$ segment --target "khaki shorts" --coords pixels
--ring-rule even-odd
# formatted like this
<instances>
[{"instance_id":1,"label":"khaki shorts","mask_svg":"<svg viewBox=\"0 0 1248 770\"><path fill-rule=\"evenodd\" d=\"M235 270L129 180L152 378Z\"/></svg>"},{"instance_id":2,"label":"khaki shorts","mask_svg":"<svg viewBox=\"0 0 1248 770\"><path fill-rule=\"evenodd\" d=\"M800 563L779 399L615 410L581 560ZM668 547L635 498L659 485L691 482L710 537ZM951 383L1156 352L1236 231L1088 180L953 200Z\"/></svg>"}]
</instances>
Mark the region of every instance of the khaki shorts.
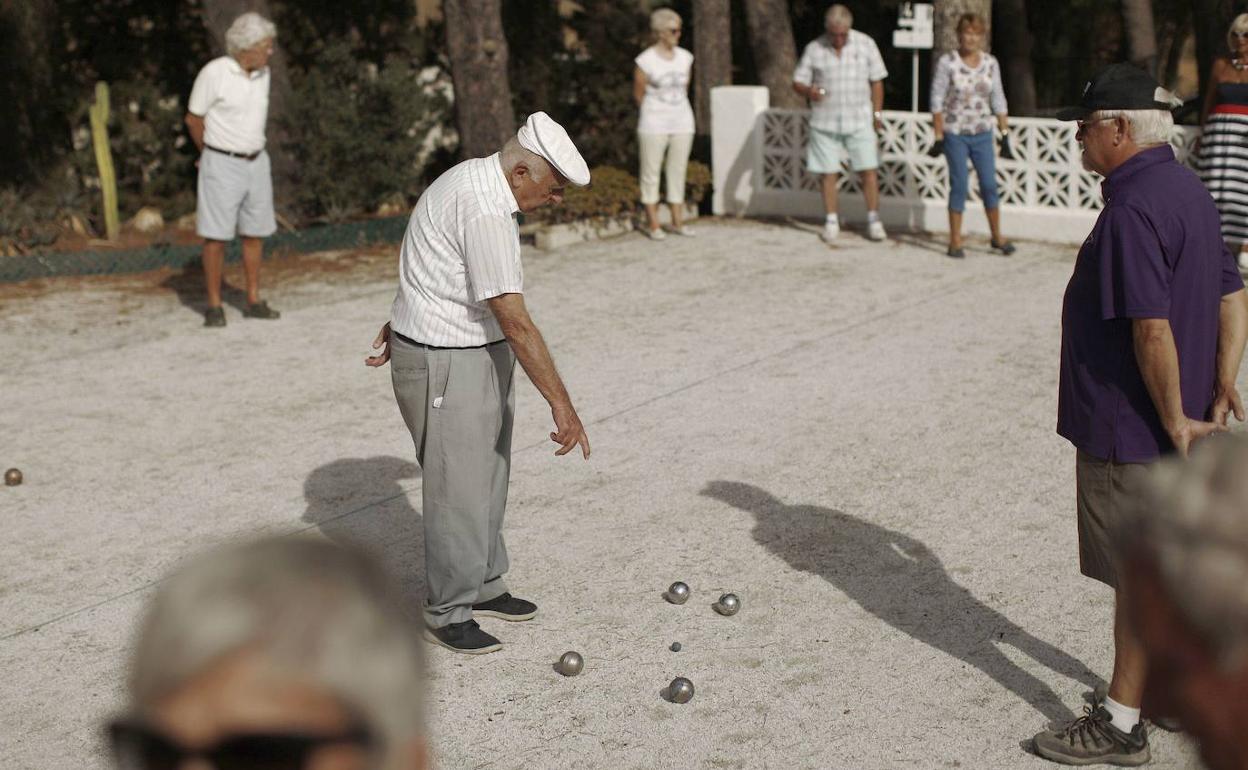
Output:
<instances>
[{"instance_id":1,"label":"khaki shorts","mask_svg":"<svg viewBox=\"0 0 1248 770\"><path fill-rule=\"evenodd\" d=\"M1097 458L1080 450L1076 456L1077 511L1080 569L1082 574L1116 588L1118 581L1118 533L1126 518L1133 513L1150 465L1139 463L1118 463Z\"/></svg>"}]
</instances>

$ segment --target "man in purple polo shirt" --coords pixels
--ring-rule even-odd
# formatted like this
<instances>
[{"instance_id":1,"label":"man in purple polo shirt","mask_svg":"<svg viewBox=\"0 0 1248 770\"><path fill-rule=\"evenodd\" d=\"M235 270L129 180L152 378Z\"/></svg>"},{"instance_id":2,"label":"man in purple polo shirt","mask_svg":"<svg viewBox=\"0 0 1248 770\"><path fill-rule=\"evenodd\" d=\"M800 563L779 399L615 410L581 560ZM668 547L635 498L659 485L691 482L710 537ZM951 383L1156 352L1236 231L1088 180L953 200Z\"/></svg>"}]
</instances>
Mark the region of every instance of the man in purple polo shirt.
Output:
<instances>
[{"instance_id":1,"label":"man in purple polo shirt","mask_svg":"<svg viewBox=\"0 0 1248 770\"><path fill-rule=\"evenodd\" d=\"M1080 106L1059 111L1060 120L1077 120L1084 167L1105 176L1102 188L1106 205L1079 253L1063 302L1058 432L1076 446L1077 515L1081 573L1115 588L1114 671L1108 688L1081 717L1059 729L1040 732L1033 741L1038 754L1060 763L1138 765L1150 760L1147 734L1141 719L1147 664L1142 645L1125 612L1112 535L1141 493L1141 481L1151 463L1170 452L1185 456L1192 442L1226 427L1228 412L1243 420L1244 412L1235 384L1248 333L1248 302L1238 270L1220 235L1220 219L1212 199L1196 175L1177 162L1168 141L1174 128L1170 111L1178 102L1143 71L1125 63L1104 68L1086 85Z\"/></svg>"}]
</instances>

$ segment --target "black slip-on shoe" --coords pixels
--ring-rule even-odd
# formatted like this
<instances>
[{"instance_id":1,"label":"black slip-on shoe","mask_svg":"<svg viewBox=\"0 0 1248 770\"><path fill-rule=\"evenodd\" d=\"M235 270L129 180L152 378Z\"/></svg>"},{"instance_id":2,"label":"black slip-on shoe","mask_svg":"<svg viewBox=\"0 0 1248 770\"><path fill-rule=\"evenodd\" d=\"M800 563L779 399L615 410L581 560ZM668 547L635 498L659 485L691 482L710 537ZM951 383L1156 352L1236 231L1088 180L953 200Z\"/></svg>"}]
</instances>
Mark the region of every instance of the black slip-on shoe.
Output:
<instances>
[{"instance_id":1,"label":"black slip-on shoe","mask_svg":"<svg viewBox=\"0 0 1248 770\"><path fill-rule=\"evenodd\" d=\"M256 303L249 304L243 313L245 317L250 318L265 319L274 320L280 318L280 312L268 306L266 301L262 300Z\"/></svg>"},{"instance_id":2,"label":"black slip-on shoe","mask_svg":"<svg viewBox=\"0 0 1248 770\"><path fill-rule=\"evenodd\" d=\"M947 256L953 258L965 258L965 251L963 247L956 247L950 246L947 250Z\"/></svg>"},{"instance_id":3,"label":"black slip-on shoe","mask_svg":"<svg viewBox=\"0 0 1248 770\"><path fill-rule=\"evenodd\" d=\"M537 607L534 603L514 597L509 593L505 593L491 600L472 605L474 615L486 616L514 622L519 621L525 621L534 618L537 612Z\"/></svg>"},{"instance_id":4,"label":"black slip-on shoe","mask_svg":"<svg viewBox=\"0 0 1248 770\"><path fill-rule=\"evenodd\" d=\"M1004 241L999 243L990 241L990 244L993 249L1005 256L1011 255L1016 251L1016 247L1010 241Z\"/></svg>"},{"instance_id":5,"label":"black slip-on shoe","mask_svg":"<svg viewBox=\"0 0 1248 770\"><path fill-rule=\"evenodd\" d=\"M212 328L226 327L226 319L223 308L219 306L217 307L209 307L205 312L204 326Z\"/></svg>"},{"instance_id":6,"label":"black slip-on shoe","mask_svg":"<svg viewBox=\"0 0 1248 770\"><path fill-rule=\"evenodd\" d=\"M459 623L453 623L441 628L425 628L425 639L455 652L470 654L485 654L500 650L502 646L501 642L495 637L481 629L475 619Z\"/></svg>"},{"instance_id":7,"label":"black slip-on shoe","mask_svg":"<svg viewBox=\"0 0 1248 770\"><path fill-rule=\"evenodd\" d=\"M1084 707L1084 715L1070 722L1060 729L1041 732L1033 739L1034 749L1042 757L1061 764L1078 765L1109 764L1119 766L1139 766L1147 763L1151 759L1146 729L1142 721L1127 734L1112 725L1109 712L1099 704Z\"/></svg>"}]
</instances>

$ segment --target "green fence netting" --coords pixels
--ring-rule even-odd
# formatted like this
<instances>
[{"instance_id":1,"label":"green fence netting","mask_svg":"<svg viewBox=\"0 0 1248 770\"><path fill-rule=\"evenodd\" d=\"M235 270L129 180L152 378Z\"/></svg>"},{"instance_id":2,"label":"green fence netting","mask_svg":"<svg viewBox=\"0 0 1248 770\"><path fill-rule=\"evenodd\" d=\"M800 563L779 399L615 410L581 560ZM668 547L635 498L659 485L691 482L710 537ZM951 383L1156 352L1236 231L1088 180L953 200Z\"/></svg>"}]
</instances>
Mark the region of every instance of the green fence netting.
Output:
<instances>
[{"instance_id":1,"label":"green fence netting","mask_svg":"<svg viewBox=\"0 0 1248 770\"><path fill-rule=\"evenodd\" d=\"M127 250L97 250L77 252L57 252L0 258L0 282L9 283L47 277L133 273L165 267L181 268L199 260L202 248L199 244L179 245L165 243ZM407 215L365 221L318 226L296 231L280 232L266 240L266 254L276 252L301 253L348 248L381 243L396 243L402 239L408 220ZM236 239L227 247L226 262L235 262L241 258L240 243Z\"/></svg>"}]
</instances>

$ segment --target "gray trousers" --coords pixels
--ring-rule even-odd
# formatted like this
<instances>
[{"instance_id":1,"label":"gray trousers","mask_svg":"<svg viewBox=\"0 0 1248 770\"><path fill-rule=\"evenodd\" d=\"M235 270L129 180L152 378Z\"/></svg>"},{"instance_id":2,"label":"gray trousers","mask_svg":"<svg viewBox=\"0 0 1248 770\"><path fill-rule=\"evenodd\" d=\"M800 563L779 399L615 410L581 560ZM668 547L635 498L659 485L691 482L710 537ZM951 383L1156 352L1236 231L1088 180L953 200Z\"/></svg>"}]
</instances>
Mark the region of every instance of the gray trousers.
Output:
<instances>
[{"instance_id":1,"label":"gray trousers","mask_svg":"<svg viewBox=\"0 0 1248 770\"><path fill-rule=\"evenodd\" d=\"M507 502L514 407L513 376L516 357L505 340L481 348L451 349L415 345L391 336L391 379L399 408L413 439L423 478L423 514L427 591L424 618L428 626L436 628L472 619L472 604L490 600L508 591L502 577L510 565L501 531Z\"/></svg>"}]
</instances>

